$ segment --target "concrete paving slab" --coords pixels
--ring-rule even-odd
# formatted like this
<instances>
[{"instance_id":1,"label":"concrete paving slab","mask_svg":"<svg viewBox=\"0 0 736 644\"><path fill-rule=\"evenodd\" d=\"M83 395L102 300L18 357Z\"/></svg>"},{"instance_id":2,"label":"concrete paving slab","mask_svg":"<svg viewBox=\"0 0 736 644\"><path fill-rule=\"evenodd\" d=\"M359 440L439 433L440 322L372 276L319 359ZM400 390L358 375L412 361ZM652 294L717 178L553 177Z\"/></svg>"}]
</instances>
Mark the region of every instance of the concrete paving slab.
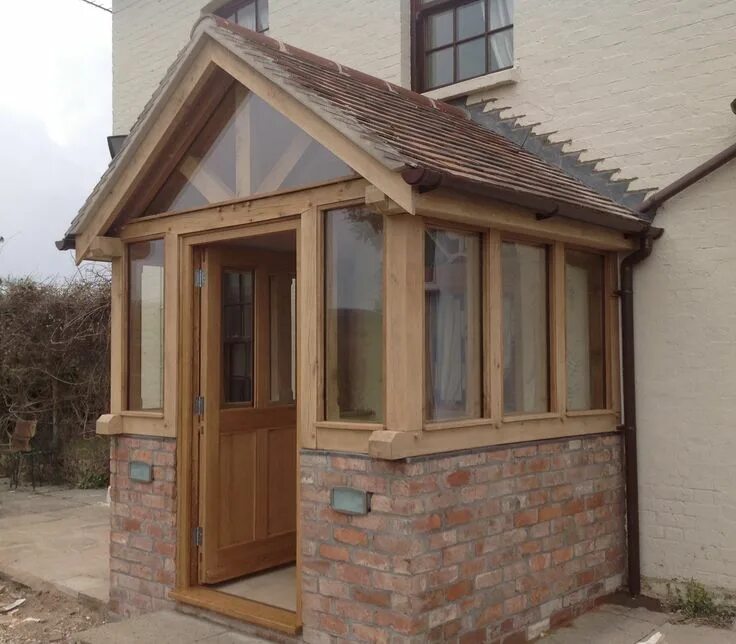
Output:
<instances>
[{"instance_id":1,"label":"concrete paving slab","mask_svg":"<svg viewBox=\"0 0 736 644\"><path fill-rule=\"evenodd\" d=\"M77 634L77 641L81 644L141 644L145 643L166 644L193 644L197 643L218 644L268 644L264 640L232 631L223 626L174 611L160 611L125 621L108 624Z\"/></svg>"},{"instance_id":2,"label":"concrete paving slab","mask_svg":"<svg viewBox=\"0 0 736 644\"><path fill-rule=\"evenodd\" d=\"M105 604L109 601L109 508L106 504L106 490L80 490L51 486L38 487L34 493L29 487L11 491L6 479L0 482L0 572L20 582L33 586L47 584L73 595L79 594Z\"/></svg>"},{"instance_id":3,"label":"concrete paving slab","mask_svg":"<svg viewBox=\"0 0 736 644\"><path fill-rule=\"evenodd\" d=\"M719 629L706 626L691 624L685 624L669 623L662 626L659 630L663 633L664 637L662 644L736 644L736 631Z\"/></svg>"},{"instance_id":4,"label":"concrete paving slab","mask_svg":"<svg viewBox=\"0 0 736 644\"><path fill-rule=\"evenodd\" d=\"M557 629L540 639L546 644L635 644L657 629L662 624L667 621L667 614L658 613L641 608L632 609L619 606L604 605L582 615L569 625Z\"/></svg>"}]
</instances>

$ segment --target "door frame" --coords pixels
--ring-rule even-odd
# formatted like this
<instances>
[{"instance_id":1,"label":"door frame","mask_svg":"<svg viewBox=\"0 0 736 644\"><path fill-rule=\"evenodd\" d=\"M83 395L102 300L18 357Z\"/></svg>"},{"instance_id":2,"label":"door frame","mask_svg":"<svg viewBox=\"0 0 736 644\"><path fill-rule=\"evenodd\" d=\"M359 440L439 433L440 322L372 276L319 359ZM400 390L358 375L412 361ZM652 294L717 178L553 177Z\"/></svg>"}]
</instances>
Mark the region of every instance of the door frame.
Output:
<instances>
[{"instance_id":1,"label":"door frame","mask_svg":"<svg viewBox=\"0 0 736 644\"><path fill-rule=\"evenodd\" d=\"M201 261L203 247L210 244L280 232L295 231L297 288L299 288L302 262L300 255L300 216L272 221L245 225L224 230L192 234L179 237L179 289L180 293L179 324L180 333L178 348L181 357L178 390L180 406L181 429L177 443L177 545L175 589L169 593L172 599L257 625L292 634L299 633L302 624L301 587L301 523L299 519L300 505L300 448L299 423L301 402L297 385L296 415L297 420L296 461L297 474L296 505L296 612L238 597L198 584L199 549L193 545L194 531L199 522L199 422L193 411L194 395L198 393L199 365L200 295L194 283L194 274ZM300 339L297 332L297 357ZM297 305L297 319L301 316ZM297 358L297 380L299 367Z\"/></svg>"}]
</instances>

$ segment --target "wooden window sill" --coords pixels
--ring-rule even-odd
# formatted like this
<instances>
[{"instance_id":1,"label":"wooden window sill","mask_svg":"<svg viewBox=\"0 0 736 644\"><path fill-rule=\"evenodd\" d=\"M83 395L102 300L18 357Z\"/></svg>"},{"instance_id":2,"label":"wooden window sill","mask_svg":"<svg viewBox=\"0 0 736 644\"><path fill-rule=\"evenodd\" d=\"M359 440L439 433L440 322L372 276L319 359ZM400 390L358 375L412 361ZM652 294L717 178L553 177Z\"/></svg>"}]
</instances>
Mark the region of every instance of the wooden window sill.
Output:
<instances>
[{"instance_id":1,"label":"wooden window sill","mask_svg":"<svg viewBox=\"0 0 736 644\"><path fill-rule=\"evenodd\" d=\"M164 413L161 411L123 411L118 414L123 417L132 418L162 419L164 418Z\"/></svg>"},{"instance_id":2,"label":"wooden window sill","mask_svg":"<svg viewBox=\"0 0 736 644\"><path fill-rule=\"evenodd\" d=\"M384 430L385 426L380 423L361 422L341 421L320 421L314 424L317 429L340 430L376 431Z\"/></svg>"},{"instance_id":3,"label":"wooden window sill","mask_svg":"<svg viewBox=\"0 0 736 644\"><path fill-rule=\"evenodd\" d=\"M442 421L433 421L425 423L423 427L424 431L437 431L457 429L482 426L487 426L490 424L495 424L495 421L489 418L467 418L465 419L461 419Z\"/></svg>"},{"instance_id":4,"label":"wooden window sill","mask_svg":"<svg viewBox=\"0 0 736 644\"><path fill-rule=\"evenodd\" d=\"M519 423L523 422L547 420L561 420L560 414L556 412L547 412L543 413L519 414L504 416L501 424Z\"/></svg>"},{"instance_id":5,"label":"wooden window sill","mask_svg":"<svg viewBox=\"0 0 736 644\"><path fill-rule=\"evenodd\" d=\"M579 417L602 416L614 416L618 414L615 410L605 409L595 409L593 410L587 410L567 411L565 415L571 418Z\"/></svg>"}]
</instances>

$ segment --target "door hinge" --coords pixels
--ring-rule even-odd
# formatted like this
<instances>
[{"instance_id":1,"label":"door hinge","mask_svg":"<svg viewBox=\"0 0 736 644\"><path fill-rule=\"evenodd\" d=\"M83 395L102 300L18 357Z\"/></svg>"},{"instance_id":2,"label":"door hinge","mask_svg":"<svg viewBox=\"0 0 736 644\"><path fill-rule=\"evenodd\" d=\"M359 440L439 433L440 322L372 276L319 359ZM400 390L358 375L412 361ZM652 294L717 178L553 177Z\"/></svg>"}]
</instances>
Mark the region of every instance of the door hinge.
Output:
<instances>
[{"instance_id":1,"label":"door hinge","mask_svg":"<svg viewBox=\"0 0 736 644\"><path fill-rule=\"evenodd\" d=\"M198 416L202 416L204 413L205 398L201 395L196 395L194 401L194 415Z\"/></svg>"},{"instance_id":2,"label":"door hinge","mask_svg":"<svg viewBox=\"0 0 736 644\"><path fill-rule=\"evenodd\" d=\"M194 283L196 288L202 288L205 284L206 276L205 269L199 268L195 270L194 279Z\"/></svg>"},{"instance_id":3,"label":"door hinge","mask_svg":"<svg viewBox=\"0 0 736 644\"><path fill-rule=\"evenodd\" d=\"M193 544L196 546L201 546L203 542L203 528L200 526L198 526L193 529Z\"/></svg>"}]
</instances>

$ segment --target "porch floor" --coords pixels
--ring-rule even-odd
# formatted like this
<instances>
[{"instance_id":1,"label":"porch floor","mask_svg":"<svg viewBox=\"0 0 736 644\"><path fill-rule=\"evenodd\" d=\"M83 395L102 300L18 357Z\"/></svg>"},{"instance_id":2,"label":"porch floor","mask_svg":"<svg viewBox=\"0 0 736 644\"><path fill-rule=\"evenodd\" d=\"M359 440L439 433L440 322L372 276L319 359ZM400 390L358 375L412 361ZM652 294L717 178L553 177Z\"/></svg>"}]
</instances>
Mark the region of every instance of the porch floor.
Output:
<instances>
[{"instance_id":1,"label":"porch floor","mask_svg":"<svg viewBox=\"0 0 736 644\"><path fill-rule=\"evenodd\" d=\"M269 605L296 612L296 567L292 565L267 571L263 573L248 576L215 585L212 587L225 593Z\"/></svg>"}]
</instances>

